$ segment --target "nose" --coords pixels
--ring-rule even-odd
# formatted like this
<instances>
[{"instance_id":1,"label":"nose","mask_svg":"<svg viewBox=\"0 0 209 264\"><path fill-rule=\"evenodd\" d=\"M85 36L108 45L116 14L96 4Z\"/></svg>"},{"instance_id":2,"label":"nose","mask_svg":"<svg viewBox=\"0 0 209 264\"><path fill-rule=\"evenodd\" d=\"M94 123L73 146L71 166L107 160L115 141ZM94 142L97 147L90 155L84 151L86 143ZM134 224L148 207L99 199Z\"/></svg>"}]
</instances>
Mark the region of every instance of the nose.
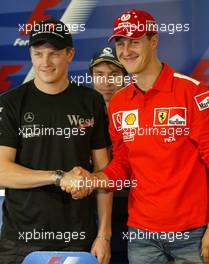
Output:
<instances>
[{"instance_id":1,"label":"nose","mask_svg":"<svg viewBox=\"0 0 209 264\"><path fill-rule=\"evenodd\" d=\"M105 74L99 77L101 78L100 82L103 86L104 87L108 87L110 84L109 77L110 76Z\"/></svg>"},{"instance_id":2,"label":"nose","mask_svg":"<svg viewBox=\"0 0 209 264\"><path fill-rule=\"evenodd\" d=\"M124 56L128 56L130 53L130 43L129 42L125 42L123 48L123 54Z\"/></svg>"},{"instance_id":3,"label":"nose","mask_svg":"<svg viewBox=\"0 0 209 264\"><path fill-rule=\"evenodd\" d=\"M108 87L110 84L108 76L105 76L105 81L104 79L103 85L106 87Z\"/></svg>"},{"instance_id":4,"label":"nose","mask_svg":"<svg viewBox=\"0 0 209 264\"><path fill-rule=\"evenodd\" d=\"M42 65L44 66L48 66L49 64L49 58L48 54L44 54L44 56L42 58Z\"/></svg>"}]
</instances>

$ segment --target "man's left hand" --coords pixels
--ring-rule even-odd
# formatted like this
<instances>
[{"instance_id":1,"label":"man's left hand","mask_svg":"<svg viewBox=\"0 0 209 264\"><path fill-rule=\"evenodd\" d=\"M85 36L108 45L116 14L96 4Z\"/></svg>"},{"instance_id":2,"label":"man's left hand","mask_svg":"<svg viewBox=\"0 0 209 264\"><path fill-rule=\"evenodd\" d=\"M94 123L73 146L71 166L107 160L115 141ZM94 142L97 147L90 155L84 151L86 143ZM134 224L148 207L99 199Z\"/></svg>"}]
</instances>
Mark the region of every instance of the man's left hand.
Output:
<instances>
[{"instance_id":1,"label":"man's left hand","mask_svg":"<svg viewBox=\"0 0 209 264\"><path fill-rule=\"evenodd\" d=\"M204 262L205 264L209 264L209 228L207 228L204 235L202 239L202 254L201 254L204 260Z\"/></svg>"},{"instance_id":2,"label":"man's left hand","mask_svg":"<svg viewBox=\"0 0 209 264\"><path fill-rule=\"evenodd\" d=\"M96 238L92 246L91 250L91 254L97 257L99 264L109 264L111 256L111 253L110 242L106 240L104 240L100 238Z\"/></svg>"}]
</instances>

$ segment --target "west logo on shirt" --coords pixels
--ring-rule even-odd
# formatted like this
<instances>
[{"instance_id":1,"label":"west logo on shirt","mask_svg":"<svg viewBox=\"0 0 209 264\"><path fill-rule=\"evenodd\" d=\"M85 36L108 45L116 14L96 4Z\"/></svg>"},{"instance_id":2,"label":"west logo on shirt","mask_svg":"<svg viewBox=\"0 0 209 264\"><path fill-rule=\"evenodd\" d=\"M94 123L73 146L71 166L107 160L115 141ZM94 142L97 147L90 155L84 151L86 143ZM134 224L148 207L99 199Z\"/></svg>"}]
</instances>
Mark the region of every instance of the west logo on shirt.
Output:
<instances>
[{"instance_id":1,"label":"west logo on shirt","mask_svg":"<svg viewBox=\"0 0 209 264\"><path fill-rule=\"evenodd\" d=\"M209 108L209 91L207 92L205 92L201 94L197 95L194 97L198 107L200 111L204 110Z\"/></svg>"},{"instance_id":2,"label":"west logo on shirt","mask_svg":"<svg viewBox=\"0 0 209 264\"><path fill-rule=\"evenodd\" d=\"M138 109L134 109L136 110L122 111L120 111L112 114L112 118L113 122L114 125L116 130L119 131L123 129L139 128L139 120L138 113Z\"/></svg>"},{"instance_id":3,"label":"west logo on shirt","mask_svg":"<svg viewBox=\"0 0 209 264\"><path fill-rule=\"evenodd\" d=\"M165 108L155 108L154 111L154 126L186 126L186 108L182 107L167 107Z\"/></svg>"},{"instance_id":4,"label":"west logo on shirt","mask_svg":"<svg viewBox=\"0 0 209 264\"><path fill-rule=\"evenodd\" d=\"M79 115L67 115L69 122L71 126L76 126L77 128L77 126L81 128L90 127L90 126L93 127L94 125L94 117L88 118L84 118Z\"/></svg>"}]
</instances>

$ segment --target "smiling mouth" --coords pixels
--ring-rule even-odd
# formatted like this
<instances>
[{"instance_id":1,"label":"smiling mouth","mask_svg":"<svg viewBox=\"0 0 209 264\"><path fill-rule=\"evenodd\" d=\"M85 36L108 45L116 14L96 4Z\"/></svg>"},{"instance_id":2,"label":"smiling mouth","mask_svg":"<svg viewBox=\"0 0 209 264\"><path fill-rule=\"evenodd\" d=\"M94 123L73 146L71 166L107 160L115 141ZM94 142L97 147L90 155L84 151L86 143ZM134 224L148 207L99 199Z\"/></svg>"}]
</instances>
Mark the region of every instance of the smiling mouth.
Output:
<instances>
[{"instance_id":1,"label":"smiling mouth","mask_svg":"<svg viewBox=\"0 0 209 264\"><path fill-rule=\"evenodd\" d=\"M123 58L124 61L130 63L128 62L132 62L138 58L139 57L133 57L129 58Z\"/></svg>"},{"instance_id":2,"label":"smiling mouth","mask_svg":"<svg viewBox=\"0 0 209 264\"><path fill-rule=\"evenodd\" d=\"M46 73L50 73L54 72L55 69L41 69L41 72Z\"/></svg>"}]
</instances>

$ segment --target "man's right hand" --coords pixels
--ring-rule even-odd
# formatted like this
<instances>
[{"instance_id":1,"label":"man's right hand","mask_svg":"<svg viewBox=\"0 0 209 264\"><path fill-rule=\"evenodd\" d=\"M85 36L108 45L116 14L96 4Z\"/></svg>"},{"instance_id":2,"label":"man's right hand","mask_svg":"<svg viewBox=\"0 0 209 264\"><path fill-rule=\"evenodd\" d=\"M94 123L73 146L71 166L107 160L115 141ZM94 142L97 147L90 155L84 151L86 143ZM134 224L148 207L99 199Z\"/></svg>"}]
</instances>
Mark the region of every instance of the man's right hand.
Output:
<instances>
[{"instance_id":1,"label":"man's right hand","mask_svg":"<svg viewBox=\"0 0 209 264\"><path fill-rule=\"evenodd\" d=\"M86 170L81 167L75 167L70 171L65 173L65 174L61 180L60 182L60 186L62 190L68 193L71 193L73 199L81 199L91 194L94 188L90 182L92 178L90 173ZM87 180L88 180L90 184L88 186L87 184Z\"/></svg>"}]
</instances>

